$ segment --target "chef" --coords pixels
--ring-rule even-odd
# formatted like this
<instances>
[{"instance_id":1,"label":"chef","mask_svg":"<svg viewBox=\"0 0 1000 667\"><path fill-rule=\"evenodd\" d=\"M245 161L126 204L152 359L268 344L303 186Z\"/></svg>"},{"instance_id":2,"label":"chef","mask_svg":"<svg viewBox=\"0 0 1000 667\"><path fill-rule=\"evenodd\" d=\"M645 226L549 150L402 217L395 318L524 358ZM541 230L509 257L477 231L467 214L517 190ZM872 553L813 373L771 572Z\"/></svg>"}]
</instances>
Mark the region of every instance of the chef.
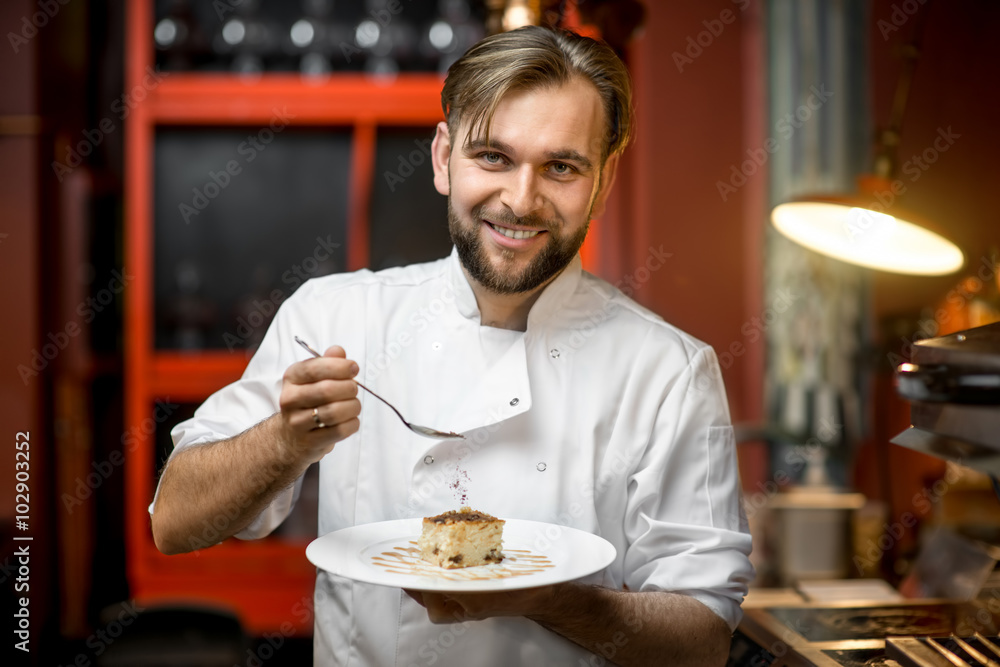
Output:
<instances>
[{"instance_id":1,"label":"chef","mask_svg":"<svg viewBox=\"0 0 1000 667\"><path fill-rule=\"evenodd\" d=\"M599 535L617 549L613 563L589 578L511 592L439 594L367 584L318 571L315 592L315 661L317 665L585 665L616 664L723 665L752 572L748 557L751 545L741 506L733 433L718 364L711 348L636 304L614 287L582 270L578 253L592 218L601 213L633 128L628 71L609 47L587 38L530 27L485 38L450 68L441 96L446 120L437 126L432 146L435 188L448 198L448 224L455 249L442 260L372 273L368 270L310 280L283 304L241 379L215 394L173 432L175 445L150 508L155 544L168 555L203 548L231 536L252 540L271 533L293 509L303 473L312 462L320 461L319 534L396 519L429 516L467 504L507 520L526 519L550 524L539 540L570 543L572 528ZM386 406L358 390L354 377L389 399L413 422L463 433L465 439L429 440L408 430ZM297 335L326 351L312 359L294 341ZM226 526L208 542L201 536L205 525ZM411 224L427 224L416 211Z\"/></svg>"}]
</instances>

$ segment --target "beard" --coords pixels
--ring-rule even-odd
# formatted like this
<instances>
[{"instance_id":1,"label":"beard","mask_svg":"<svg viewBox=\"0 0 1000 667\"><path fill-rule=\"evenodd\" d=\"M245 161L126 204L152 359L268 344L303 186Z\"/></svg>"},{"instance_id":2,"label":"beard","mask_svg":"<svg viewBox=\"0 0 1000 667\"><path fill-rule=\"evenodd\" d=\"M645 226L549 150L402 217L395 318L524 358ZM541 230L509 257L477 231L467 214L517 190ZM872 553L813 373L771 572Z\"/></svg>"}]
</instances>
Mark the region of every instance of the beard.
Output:
<instances>
[{"instance_id":1,"label":"beard","mask_svg":"<svg viewBox=\"0 0 1000 667\"><path fill-rule=\"evenodd\" d=\"M572 236L562 237L557 234L558 224L533 216L519 218L506 211L489 211L481 205L472 209L471 222L463 222L455 211L449 197L448 204L449 230L462 264L474 280L487 289L497 294L510 295L528 292L544 284L564 269L578 253L585 239L590 221ZM503 249L497 262L492 262L481 235L480 222L484 218L510 225L544 229L549 239L542 251L519 271L515 269L516 253Z\"/></svg>"}]
</instances>

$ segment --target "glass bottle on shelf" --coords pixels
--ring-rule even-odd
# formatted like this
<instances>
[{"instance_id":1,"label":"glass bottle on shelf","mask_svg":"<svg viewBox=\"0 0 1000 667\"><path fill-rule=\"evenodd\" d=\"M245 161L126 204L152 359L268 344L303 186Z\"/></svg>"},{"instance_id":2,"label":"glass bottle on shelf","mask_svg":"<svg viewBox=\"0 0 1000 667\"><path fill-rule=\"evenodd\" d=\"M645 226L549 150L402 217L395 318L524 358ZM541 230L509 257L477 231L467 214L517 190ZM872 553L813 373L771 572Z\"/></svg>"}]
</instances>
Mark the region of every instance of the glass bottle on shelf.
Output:
<instances>
[{"instance_id":1,"label":"glass bottle on shelf","mask_svg":"<svg viewBox=\"0 0 1000 667\"><path fill-rule=\"evenodd\" d=\"M195 261L187 260L178 263L174 269L175 290L164 308L167 314L167 322L172 332L172 348L183 350L199 350L206 347L210 333L217 326L217 313L215 305L204 296L202 288L203 279L201 269Z\"/></svg>"},{"instance_id":2,"label":"glass bottle on shelf","mask_svg":"<svg viewBox=\"0 0 1000 667\"><path fill-rule=\"evenodd\" d=\"M444 73L469 48L485 36L486 31L483 22L475 17L469 0L439 0L437 14L426 27L420 44L421 55L430 64L429 69Z\"/></svg>"},{"instance_id":3,"label":"glass bottle on shelf","mask_svg":"<svg viewBox=\"0 0 1000 667\"><path fill-rule=\"evenodd\" d=\"M159 69L170 71L185 71L195 69L199 60L204 59L206 47L205 36L193 12L188 0L171 0L166 12L158 15L153 30L153 43L156 50L156 61Z\"/></svg>"},{"instance_id":4,"label":"glass bottle on shelf","mask_svg":"<svg viewBox=\"0 0 1000 667\"><path fill-rule=\"evenodd\" d=\"M293 22L287 33L287 42L290 52L294 54L298 61L298 69L303 76L312 79L322 79L328 76L333 68L328 51L327 35L330 15L333 5L332 0L303 0L301 13Z\"/></svg>"},{"instance_id":5,"label":"glass bottle on shelf","mask_svg":"<svg viewBox=\"0 0 1000 667\"><path fill-rule=\"evenodd\" d=\"M266 68L266 58L272 54L275 41L275 27L272 22L262 17L260 13L260 0L242 0L235 8L235 13L224 20L212 43L213 50L219 59L229 59L229 70L247 76L260 75Z\"/></svg>"}]
</instances>

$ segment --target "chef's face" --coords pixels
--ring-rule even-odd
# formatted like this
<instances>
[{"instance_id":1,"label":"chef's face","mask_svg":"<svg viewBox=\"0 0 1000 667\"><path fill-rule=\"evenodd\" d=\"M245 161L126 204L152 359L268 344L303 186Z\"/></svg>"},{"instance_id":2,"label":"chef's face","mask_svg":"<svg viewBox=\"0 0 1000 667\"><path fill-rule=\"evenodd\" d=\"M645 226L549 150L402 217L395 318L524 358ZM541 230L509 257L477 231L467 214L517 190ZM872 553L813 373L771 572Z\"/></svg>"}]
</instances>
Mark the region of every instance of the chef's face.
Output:
<instances>
[{"instance_id":1,"label":"chef's face","mask_svg":"<svg viewBox=\"0 0 1000 667\"><path fill-rule=\"evenodd\" d=\"M490 130L489 146L482 137L470 136L467 119L454 132L454 147L445 122L438 126L432 150L437 191L448 196L449 228L464 267L475 282L498 294L526 293L548 282L572 260L583 243L592 214L600 214L612 180L615 157L608 159L601 179L601 152L604 144L605 126L603 109L596 88L580 78L563 85L509 93L497 106Z\"/></svg>"}]
</instances>

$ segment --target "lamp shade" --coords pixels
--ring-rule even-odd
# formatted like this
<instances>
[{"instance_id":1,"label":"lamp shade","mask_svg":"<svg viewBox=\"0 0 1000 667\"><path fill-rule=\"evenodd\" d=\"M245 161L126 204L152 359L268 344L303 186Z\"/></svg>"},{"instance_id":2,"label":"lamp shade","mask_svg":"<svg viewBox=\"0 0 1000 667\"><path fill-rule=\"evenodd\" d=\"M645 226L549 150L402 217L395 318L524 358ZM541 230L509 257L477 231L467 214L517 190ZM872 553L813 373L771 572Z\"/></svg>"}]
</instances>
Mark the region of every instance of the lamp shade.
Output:
<instances>
[{"instance_id":1,"label":"lamp shade","mask_svg":"<svg viewBox=\"0 0 1000 667\"><path fill-rule=\"evenodd\" d=\"M894 273L934 276L954 273L964 265L964 255L957 245L928 228L931 224L897 207L883 207L874 196L858 195L847 196L818 196L804 197L778 205L771 213L772 223L779 232L804 247L845 262Z\"/></svg>"}]
</instances>

